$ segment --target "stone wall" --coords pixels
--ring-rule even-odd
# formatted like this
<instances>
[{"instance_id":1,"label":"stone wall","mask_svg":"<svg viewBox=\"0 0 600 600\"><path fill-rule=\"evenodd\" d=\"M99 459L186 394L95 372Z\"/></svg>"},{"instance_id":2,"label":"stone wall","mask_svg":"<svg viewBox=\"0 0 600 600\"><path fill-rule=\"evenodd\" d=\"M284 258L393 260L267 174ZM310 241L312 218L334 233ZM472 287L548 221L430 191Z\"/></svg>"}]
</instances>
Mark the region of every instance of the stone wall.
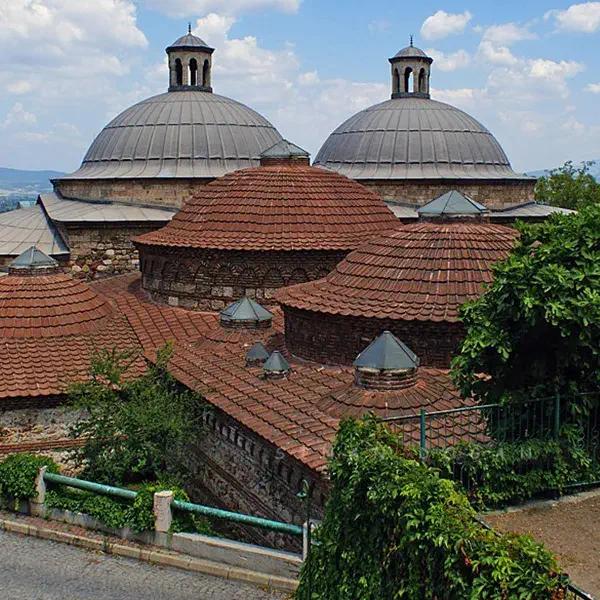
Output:
<instances>
[{"instance_id":1,"label":"stone wall","mask_svg":"<svg viewBox=\"0 0 600 600\"><path fill-rule=\"evenodd\" d=\"M490 208L503 208L507 206L534 200L534 193L535 181L519 180L491 181L453 180L358 180L364 185L377 193L385 200L392 200L421 206L441 195L452 190L457 190Z\"/></svg>"},{"instance_id":2,"label":"stone wall","mask_svg":"<svg viewBox=\"0 0 600 600\"><path fill-rule=\"evenodd\" d=\"M284 307L286 345L291 353L302 358L324 364L352 364L358 354L367 347L370 342L384 331L389 330L418 355L421 365L437 368L449 368L451 359L456 352L464 334L461 323L418 321L405 321L333 315Z\"/></svg>"},{"instance_id":3,"label":"stone wall","mask_svg":"<svg viewBox=\"0 0 600 600\"><path fill-rule=\"evenodd\" d=\"M204 415L205 427L200 440L190 453L192 477L188 483L193 498L236 511L301 525L306 519L305 505L297 495L302 489L304 479L311 485L314 510L311 514L313 518L321 519L327 493L327 482L320 476L302 465L284 452L258 436L216 408L208 409ZM271 534L255 528L244 528L246 538L258 543L266 543L290 547L290 537Z\"/></svg>"},{"instance_id":4,"label":"stone wall","mask_svg":"<svg viewBox=\"0 0 600 600\"><path fill-rule=\"evenodd\" d=\"M233 301L246 295L268 305L274 303L273 296L276 290L285 286L321 278L328 274L345 256L345 252L318 251L276 252L226 251L164 248L160 247L140 246L142 285L156 301L175 306L205 310L220 310Z\"/></svg>"},{"instance_id":5,"label":"stone wall","mask_svg":"<svg viewBox=\"0 0 600 600\"><path fill-rule=\"evenodd\" d=\"M146 222L137 224L131 223L101 224L97 223L83 224L57 224L61 233L70 247L70 270L75 275L84 276L91 279L110 276L138 270L139 266L139 258L137 250L131 242L132 237L161 228L165 223L152 223Z\"/></svg>"},{"instance_id":6,"label":"stone wall","mask_svg":"<svg viewBox=\"0 0 600 600\"><path fill-rule=\"evenodd\" d=\"M81 200L109 200L137 205L169 207L181 208L184 202L196 193L198 188L213 180L205 178L149 178L145 179L112 179L74 180L64 179L55 181L54 186L56 191L66 198Z\"/></svg>"}]
</instances>

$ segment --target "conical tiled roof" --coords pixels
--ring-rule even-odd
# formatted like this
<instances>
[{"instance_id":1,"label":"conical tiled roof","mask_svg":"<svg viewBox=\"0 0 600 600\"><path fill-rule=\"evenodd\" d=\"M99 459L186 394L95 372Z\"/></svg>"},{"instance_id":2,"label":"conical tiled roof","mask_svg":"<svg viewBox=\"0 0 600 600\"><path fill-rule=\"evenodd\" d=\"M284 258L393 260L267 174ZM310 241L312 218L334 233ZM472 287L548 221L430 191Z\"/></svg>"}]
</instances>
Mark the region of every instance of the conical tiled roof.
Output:
<instances>
[{"instance_id":1,"label":"conical tiled roof","mask_svg":"<svg viewBox=\"0 0 600 600\"><path fill-rule=\"evenodd\" d=\"M485 223L445 222L424 222L405 226L380 236L351 253L324 279L280 289L275 298L284 306L331 314L401 320L458 321L458 309L463 303L480 295L484 285L493 281L492 265L507 257L519 234L514 229Z\"/></svg>"},{"instance_id":2,"label":"conical tiled roof","mask_svg":"<svg viewBox=\"0 0 600 600\"><path fill-rule=\"evenodd\" d=\"M35 246L31 246L12 261L9 265L9 269L14 270L25 269L48 268L54 268L58 267L58 262L41 251Z\"/></svg>"},{"instance_id":3,"label":"conical tiled roof","mask_svg":"<svg viewBox=\"0 0 600 600\"><path fill-rule=\"evenodd\" d=\"M237 171L203 186L197 196L188 201L168 225L159 230L134 238L137 244L210 249L276 251L309 250L348 250L353 249L380 232L397 226L397 221L380 197L359 184L335 173L303 164L295 164L291 162Z\"/></svg>"},{"instance_id":4,"label":"conical tiled roof","mask_svg":"<svg viewBox=\"0 0 600 600\"><path fill-rule=\"evenodd\" d=\"M248 351L245 358L247 363L263 363L269 358L269 354L267 350L262 342L256 342Z\"/></svg>"},{"instance_id":5,"label":"conical tiled roof","mask_svg":"<svg viewBox=\"0 0 600 600\"><path fill-rule=\"evenodd\" d=\"M231 304L220 312L220 318L222 322L235 322L239 323L250 322L260 322L272 320L273 314L255 301L247 297L243 298Z\"/></svg>"},{"instance_id":6,"label":"conical tiled roof","mask_svg":"<svg viewBox=\"0 0 600 600\"><path fill-rule=\"evenodd\" d=\"M266 150L261 155L261 159L266 158L283 158L302 157L309 158L310 155L307 151L285 139L278 142Z\"/></svg>"},{"instance_id":7,"label":"conical tiled roof","mask_svg":"<svg viewBox=\"0 0 600 600\"><path fill-rule=\"evenodd\" d=\"M452 190L438 197L419 208L416 212L421 216L447 216L451 217L480 215L489 212L487 208L467 196L456 190Z\"/></svg>"},{"instance_id":8,"label":"conical tiled roof","mask_svg":"<svg viewBox=\"0 0 600 600\"><path fill-rule=\"evenodd\" d=\"M418 368L419 360L415 353L389 331L384 331L381 335L376 338L364 351L360 353L354 362L354 366L358 368L366 368L382 370L405 370Z\"/></svg>"},{"instance_id":9,"label":"conical tiled roof","mask_svg":"<svg viewBox=\"0 0 600 600\"><path fill-rule=\"evenodd\" d=\"M267 374L273 373L274 374L280 374L288 372L290 370L290 366L288 362L279 350L274 350L263 366L263 371Z\"/></svg>"}]
</instances>

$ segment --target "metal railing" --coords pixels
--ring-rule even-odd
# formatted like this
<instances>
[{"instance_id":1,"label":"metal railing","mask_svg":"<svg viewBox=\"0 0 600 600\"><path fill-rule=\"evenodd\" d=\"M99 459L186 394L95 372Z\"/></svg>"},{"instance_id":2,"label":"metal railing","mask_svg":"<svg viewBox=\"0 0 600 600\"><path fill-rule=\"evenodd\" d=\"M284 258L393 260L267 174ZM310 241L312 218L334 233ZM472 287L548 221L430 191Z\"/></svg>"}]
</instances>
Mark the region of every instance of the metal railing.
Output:
<instances>
[{"instance_id":1,"label":"metal railing","mask_svg":"<svg viewBox=\"0 0 600 600\"><path fill-rule=\"evenodd\" d=\"M300 537L304 535L303 527L295 524L271 520L251 515L223 510L213 507L177 500L173 500L172 504L173 508L183 511L194 513L209 517L237 523ZM112 496L128 500L135 500L138 494L136 491L97 483L48 472L45 472L43 476L44 481L108 496Z\"/></svg>"}]
</instances>

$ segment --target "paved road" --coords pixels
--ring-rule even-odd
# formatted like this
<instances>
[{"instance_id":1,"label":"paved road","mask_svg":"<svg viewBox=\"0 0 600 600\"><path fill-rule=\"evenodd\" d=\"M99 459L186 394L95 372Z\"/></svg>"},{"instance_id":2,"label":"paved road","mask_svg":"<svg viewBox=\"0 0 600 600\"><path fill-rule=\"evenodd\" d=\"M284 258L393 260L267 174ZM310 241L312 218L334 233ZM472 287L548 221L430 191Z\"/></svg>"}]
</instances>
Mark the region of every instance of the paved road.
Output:
<instances>
[{"instance_id":1,"label":"paved road","mask_svg":"<svg viewBox=\"0 0 600 600\"><path fill-rule=\"evenodd\" d=\"M67 545L0 531L0 599L5 600L193 600L274 600L283 596L270 594L248 585L172 568L165 568L133 560L91 552Z\"/></svg>"}]
</instances>

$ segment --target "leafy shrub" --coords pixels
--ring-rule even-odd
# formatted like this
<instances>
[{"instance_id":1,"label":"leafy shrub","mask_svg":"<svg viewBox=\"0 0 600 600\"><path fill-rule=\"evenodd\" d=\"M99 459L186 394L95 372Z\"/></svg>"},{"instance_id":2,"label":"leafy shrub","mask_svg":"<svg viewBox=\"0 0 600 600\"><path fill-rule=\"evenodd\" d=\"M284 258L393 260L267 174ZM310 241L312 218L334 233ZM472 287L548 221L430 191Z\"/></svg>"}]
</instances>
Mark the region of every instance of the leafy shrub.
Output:
<instances>
[{"instance_id":1,"label":"leafy shrub","mask_svg":"<svg viewBox=\"0 0 600 600\"><path fill-rule=\"evenodd\" d=\"M35 480L39 471L42 466L46 466L48 471L58 473L58 465L49 457L22 453L17 454L9 455L4 461L0 462L0 495L22 500L31 498L36 494L35 485Z\"/></svg>"},{"instance_id":2,"label":"leafy shrub","mask_svg":"<svg viewBox=\"0 0 600 600\"><path fill-rule=\"evenodd\" d=\"M565 426L558 439L533 439L499 443L488 446L471 443L459 444L451 448L430 450L427 463L441 470L442 476L455 480L465 488L472 504L480 508L488 508L504 506L517 502L521 502L550 491L561 492L567 486L571 484L597 480L600 475L599 469L586 450L580 429L575 426Z\"/></svg>"},{"instance_id":3,"label":"leafy shrub","mask_svg":"<svg viewBox=\"0 0 600 600\"><path fill-rule=\"evenodd\" d=\"M46 507L60 509L85 514L95 518L108 527L116 529L128 527L137 533L154 530L153 493L165 490L172 490L176 499L189 501L189 497L181 488L169 484L152 483L139 486L137 498L132 502L122 499L105 496L61 486L47 492L46 499ZM208 522L188 513L174 514L171 532L193 532L211 534L212 531Z\"/></svg>"},{"instance_id":4,"label":"leafy shrub","mask_svg":"<svg viewBox=\"0 0 600 600\"><path fill-rule=\"evenodd\" d=\"M46 507L53 508L85 514L97 519L108 527L119 529L129 525L129 518L130 506L124 501L83 491L62 487L56 490L49 490L46 495Z\"/></svg>"},{"instance_id":5,"label":"leafy shrub","mask_svg":"<svg viewBox=\"0 0 600 600\"><path fill-rule=\"evenodd\" d=\"M527 537L508 535L497 536L477 522L475 512L465 495L457 491L454 483L440 477L436 470L403 455L401 440L370 416L360 421L343 421L335 442L330 467L332 487L323 522L315 534L316 542L302 571L300 585L296 597L300 600L438 600L490 599L557 600L563 597L566 577L559 573L554 559L543 547Z\"/></svg>"}]
</instances>

